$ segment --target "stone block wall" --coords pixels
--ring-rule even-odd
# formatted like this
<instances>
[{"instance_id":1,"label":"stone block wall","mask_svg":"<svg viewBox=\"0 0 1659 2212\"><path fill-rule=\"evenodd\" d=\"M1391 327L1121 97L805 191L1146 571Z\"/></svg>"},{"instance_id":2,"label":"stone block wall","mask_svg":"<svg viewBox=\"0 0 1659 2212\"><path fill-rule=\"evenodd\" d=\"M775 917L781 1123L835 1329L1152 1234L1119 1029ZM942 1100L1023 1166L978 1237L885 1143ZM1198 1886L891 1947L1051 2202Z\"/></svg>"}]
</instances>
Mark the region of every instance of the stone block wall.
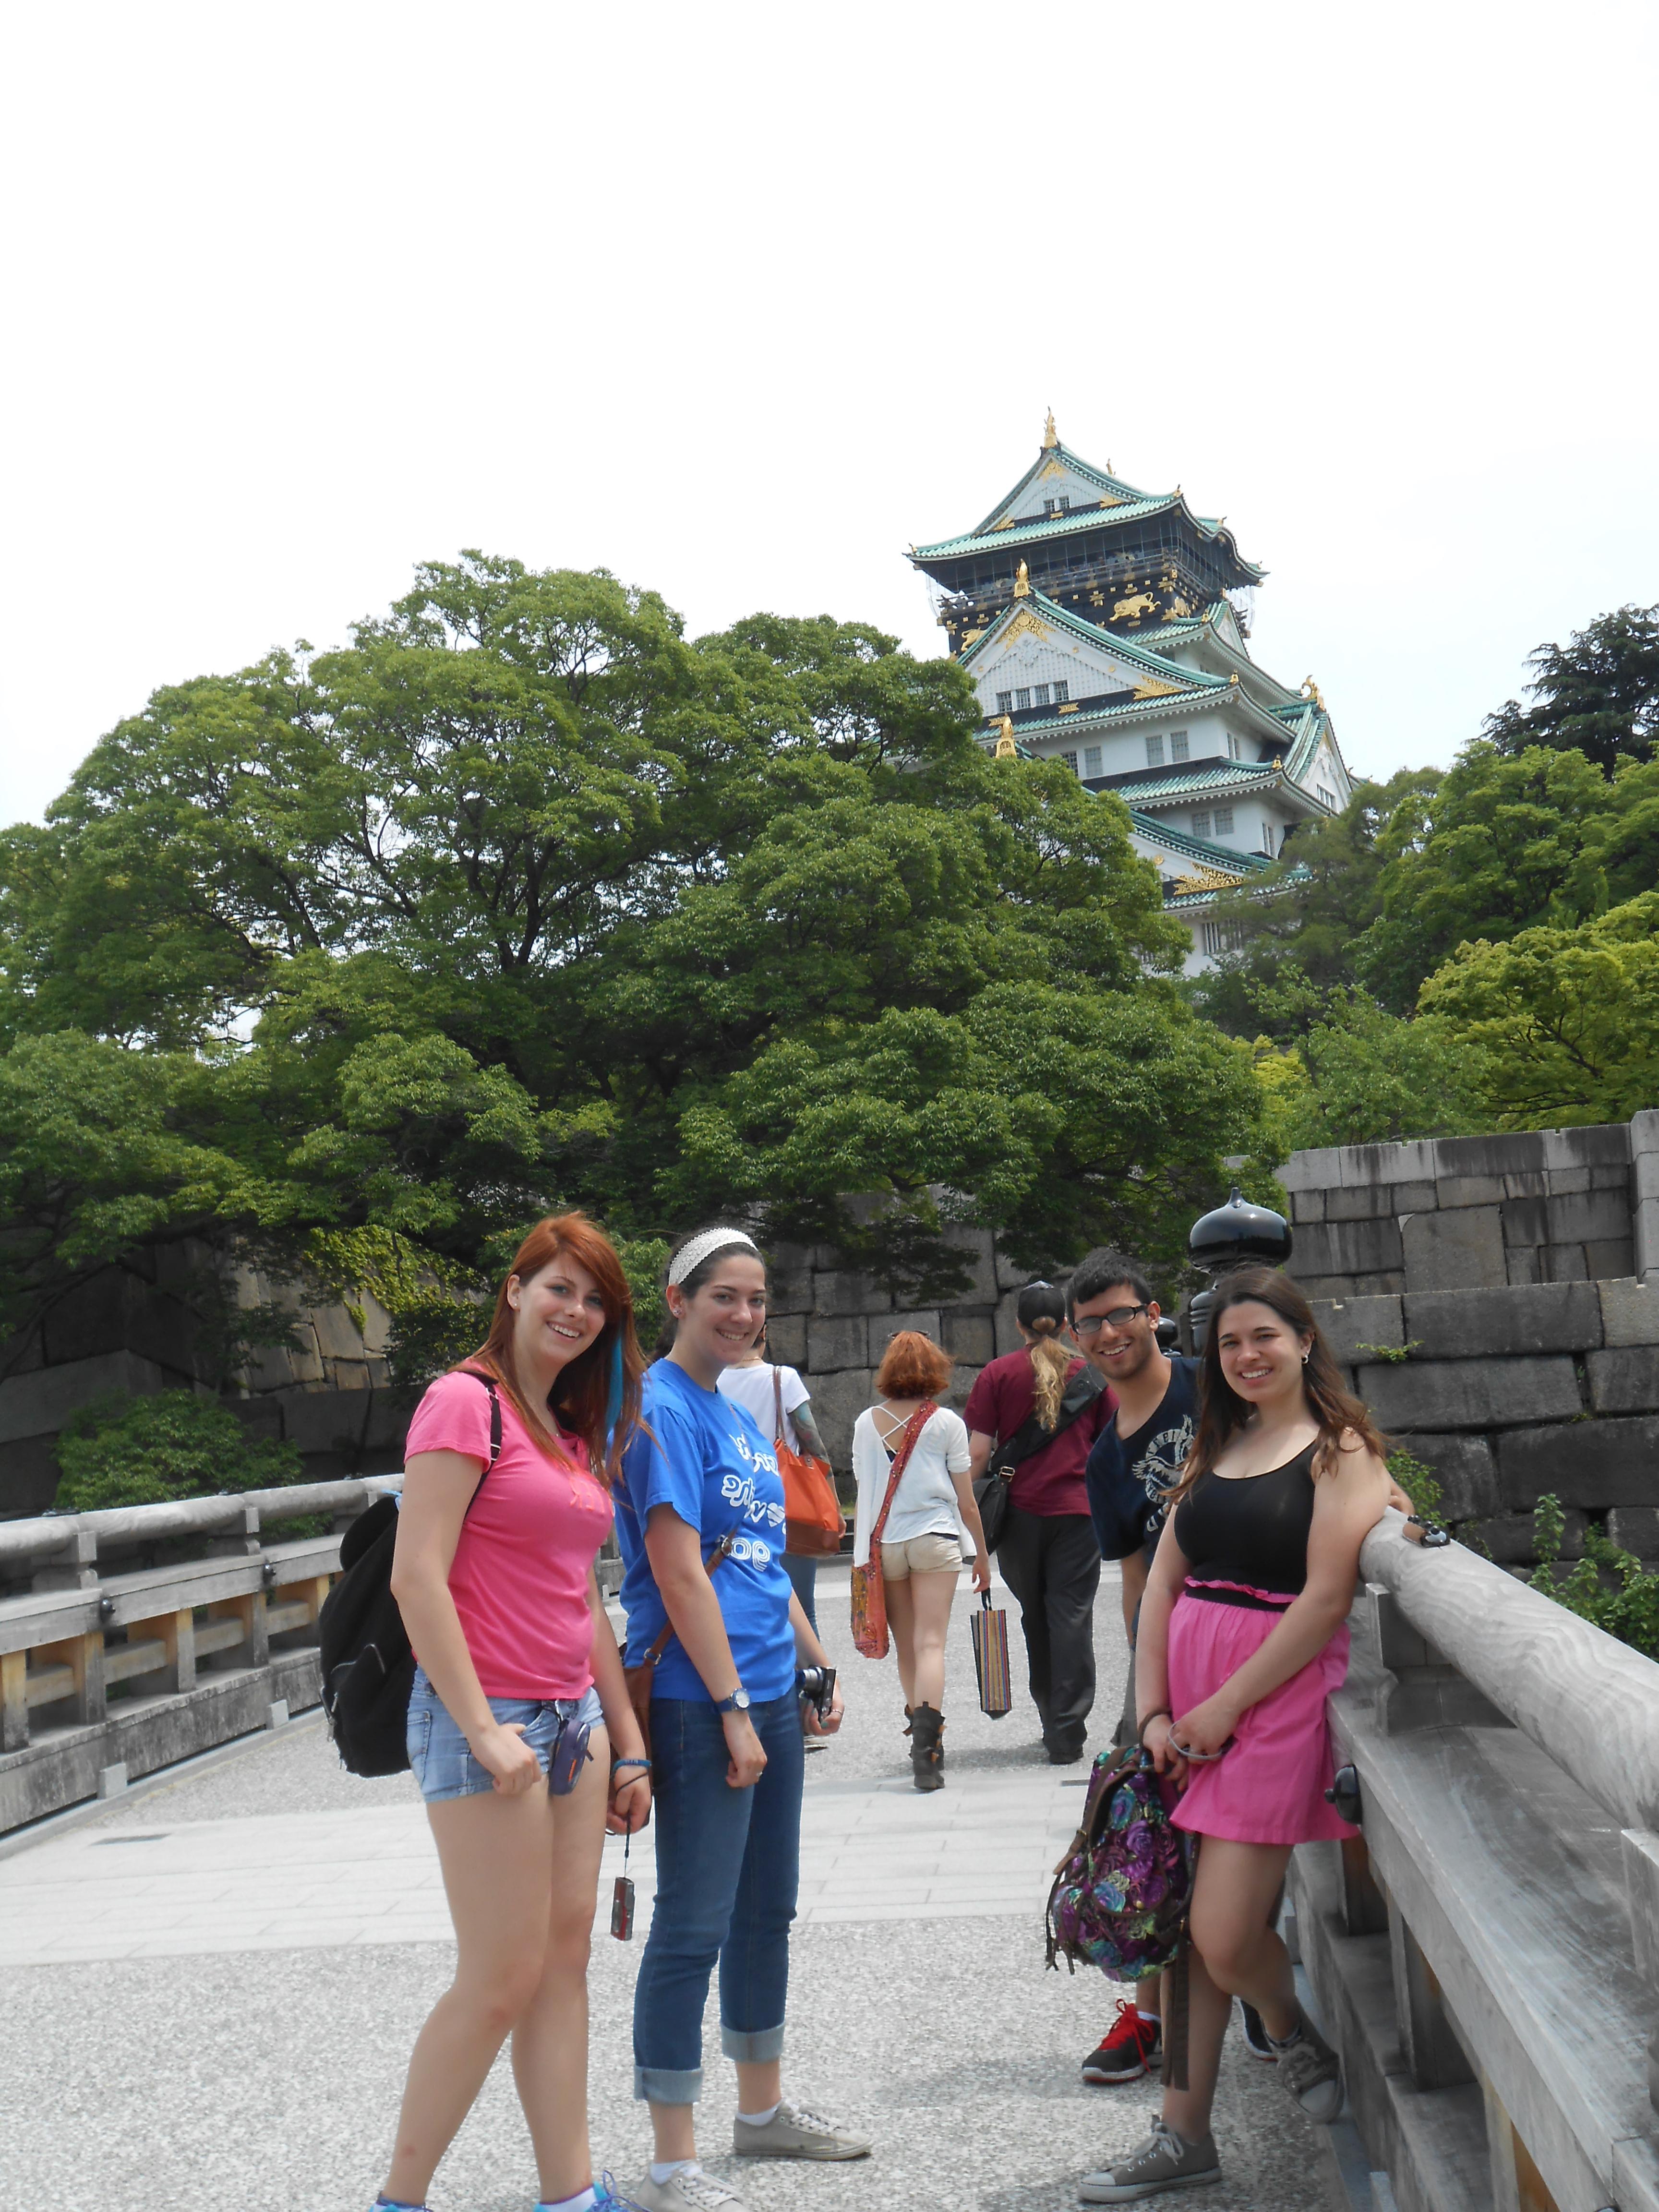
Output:
<instances>
[{"instance_id":1,"label":"stone block wall","mask_svg":"<svg viewBox=\"0 0 1659 2212\"><path fill-rule=\"evenodd\" d=\"M40 1513L52 1505L59 1480L55 1449L58 1434L74 1411L106 1393L148 1394L174 1387L206 1388L198 1319L185 1295L188 1277L215 1262L206 1246L182 1246L102 1270L59 1305L30 1340L5 1346L0 1382L0 1519ZM293 1315L295 1346L258 1352L243 1374L243 1388L224 1400L255 1434L294 1441L313 1480L397 1470L410 1408L389 1387L385 1352L390 1316L372 1299L365 1299L361 1321L343 1305L305 1305L293 1286L238 1270L235 1290L243 1304L281 1304Z\"/></svg>"},{"instance_id":2,"label":"stone block wall","mask_svg":"<svg viewBox=\"0 0 1659 2212\"><path fill-rule=\"evenodd\" d=\"M1659 1256L1659 1150L1649 1154L1647 1123L1659 1124L1656 1115L1638 1116L1635 1123L1304 1152L1293 1155L1280 1172L1295 1235L1294 1272L1310 1294L1334 1298L1626 1278ZM1652 1182L1653 1241L1639 1261L1636 1253L1638 1191Z\"/></svg>"},{"instance_id":3,"label":"stone block wall","mask_svg":"<svg viewBox=\"0 0 1659 2212\"><path fill-rule=\"evenodd\" d=\"M1534 1559L1532 1511L1540 1496L1553 1492L1568 1511L1565 1557L1578 1556L1587 1518L1602 1522L1610 1538L1646 1561L1659 1562L1659 1286L1631 1279L1370 1295L1314 1303L1328 1340L1377 1420L1401 1447L1437 1471L1449 1518L1504 1565Z\"/></svg>"},{"instance_id":4,"label":"stone block wall","mask_svg":"<svg viewBox=\"0 0 1659 2212\"><path fill-rule=\"evenodd\" d=\"M850 1469L852 1427L860 1412L873 1401L873 1376L891 1334L902 1328L919 1328L941 1344L957 1362L953 1382L943 1401L960 1411L982 1365L1021 1344L1013 1313L1018 1291L1029 1278L998 1255L990 1232L955 1229L949 1236L969 1267L969 1287L957 1300L920 1309L903 1306L872 1279L837 1268L828 1248L781 1247L774 1255L768 1344L775 1360L798 1367L810 1390L815 1415L837 1472Z\"/></svg>"}]
</instances>

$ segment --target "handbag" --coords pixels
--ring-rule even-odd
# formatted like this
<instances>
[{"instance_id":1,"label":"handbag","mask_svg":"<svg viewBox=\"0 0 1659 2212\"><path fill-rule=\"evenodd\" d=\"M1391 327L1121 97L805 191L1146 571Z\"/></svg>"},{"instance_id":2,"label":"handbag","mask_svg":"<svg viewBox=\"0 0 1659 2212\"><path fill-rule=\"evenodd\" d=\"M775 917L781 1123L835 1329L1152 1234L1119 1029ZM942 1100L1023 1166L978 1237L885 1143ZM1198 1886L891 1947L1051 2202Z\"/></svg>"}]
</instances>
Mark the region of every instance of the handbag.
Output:
<instances>
[{"instance_id":1,"label":"handbag","mask_svg":"<svg viewBox=\"0 0 1659 2212\"><path fill-rule=\"evenodd\" d=\"M676 1634L671 1620L665 1620L663 1627L640 1662L623 1667L624 1681L629 1702L639 1723L647 1759L651 1751L650 1709L655 1668ZM734 1548L737 1531L733 1528L724 1534L703 1563L705 1572L711 1577Z\"/></svg>"},{"instance_id":2,"label":"handbag","mask_svg":"<svg viewBox=\"0 0 1659 2212\"><path fill-rule=\"evenodd\" d=\"M843 1516L829 1463L815 1456L795 1452L785 1442L780 1369L774 1364L775 1449L784 1490L787 1521L787 1552L801 1557L839 1553L844 1531Z\"/></svg>"},{"instance_id":3,"label":"handbag","mask_svg":"<svg viewBox=\"0 0 1659 2212\"><path fill-rule=\"evenodd\" d=\"M981 1591L981 1609L970 1617L971 1637L981 1708L989 1717L1004 1717L1012 1706L1006 1613L993 1607L990 1592Z\"/></svg>"},{"instance_id":4,"label":"handbag","mask_svg":"<svg viewBox=\"0 0 1659 2212\"><path fill-rule=\"evenodd\" d=\"M1066 1388L1053 1429L1045 1428L1036 1411L1013 1436L994 1449L985 1470L974 1482L974 1493L988 1550L994 1553L1006 1531L1011 1482L1017 1467L1057 1437L1094 1403L1106 1386L1093 1369L1086 1364Z\"/></svg>"},{"instance_id":5,"label":"handbag","mask_svg":"<svg viewBox=\"0 0 1659 2212\"><path fill-rule=\"evenodd\" d=\"M853 1568L851 1599L852 1632L855 1647L866 1657L878 1660L886 1657L889 1648L888 1626L879 1553L880 1543L897 1488L920 1434L938 1408L934 1401L924 1401L910 1417L894 1456L885 1496L872 1531L868 1562Z\"/></svg>"}]
</instances>

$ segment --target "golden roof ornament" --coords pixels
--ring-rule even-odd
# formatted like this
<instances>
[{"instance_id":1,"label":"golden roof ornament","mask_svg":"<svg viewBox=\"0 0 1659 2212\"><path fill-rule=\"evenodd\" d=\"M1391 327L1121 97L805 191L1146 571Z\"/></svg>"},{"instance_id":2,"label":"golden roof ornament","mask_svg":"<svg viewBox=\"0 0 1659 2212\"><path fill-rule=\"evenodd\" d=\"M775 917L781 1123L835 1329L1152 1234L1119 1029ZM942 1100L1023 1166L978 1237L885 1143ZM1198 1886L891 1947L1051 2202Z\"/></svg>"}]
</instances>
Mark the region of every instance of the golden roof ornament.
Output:
<instances>
[{"instance_id":1,"label":"golden roof ornament","mask_svg":"<svg viewBox=\"0 0 1659 2212\"><path fill-rule=\"evenodd\" d=\"M1304 680L1301 690L1304 697L1322 709L1324 703L1320 689L1312 676L1309 675Z\"/></svg>"},{"instance_id":2,"label":"golden roof ornament","mask_svg":"<svg viewBox=\"0 0 1659 2212\"><path fill-rule=\"evenodd\" d=\"M1051 408L1047 412L1042 443L1043 450L1051 450L1056 447L1059 442L1054 416Z\"/></svg>"},{"instance_id":3,"label":"golden roof ornament","mask_svg":"<svg viewBox=\"0 0 1659 2212\"><path fill-rule=\"evenodd\" d=\"M994 747L994 758L1000 760L1018 758L1018 752L1011 717L1006 714L998 719L999 735Z\"/></svg>"},{"instance_id":4,"label":"golden roof ornament","mask_svg":"<svg viewBox=\"0 0 1659 2212\"><path fill-rule=\"evenodd\" d=\"M1013 598L1018 599L1029 598L1030 591L1027 562L1022 559L1018 564L1013 587Z\"/></svg>"}]
</instances>

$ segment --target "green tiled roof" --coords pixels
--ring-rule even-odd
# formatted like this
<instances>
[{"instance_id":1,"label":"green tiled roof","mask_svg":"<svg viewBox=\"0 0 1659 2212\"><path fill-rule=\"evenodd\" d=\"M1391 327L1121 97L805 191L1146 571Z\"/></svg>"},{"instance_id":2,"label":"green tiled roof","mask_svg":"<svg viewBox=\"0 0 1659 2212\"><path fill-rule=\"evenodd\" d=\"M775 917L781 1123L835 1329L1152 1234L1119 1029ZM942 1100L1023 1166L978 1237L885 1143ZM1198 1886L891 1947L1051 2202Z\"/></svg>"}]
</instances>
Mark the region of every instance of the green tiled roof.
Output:
<instances>
[{"instance_id":1,"label":"green tiled roof","mask_svg":"<svg viewBox=\"0 0 1659 2212\"><path fill-rule=\"evenodd\" d=\"M1151 496L1142 490L1082 459L1060 441L1053 447L1043 447L1028 471L980 523L974 535L990 532L995 522L1042 474L1051 456L1058 456L1067 467L1120 501L1141 501Z\"/></svg>"},{"instance_id":2,"label":"green tiled roof","mask_svg":"<svg viewBox=\"0 0 1659 2212\"><path fill-rule=\"evenodd\" d=\"M1150 801L1170 804L1232 793L1241 795L1269 789L1283 781L1279 763L1249 763L1213 758L1143 780L1114 786L1127 803L1132 795L1137 804Z\"/></svg>"},{"instance_id":3,"label":"green tiled roof","mask_svg":"<svg viewBox=\"0 0 1659 2212\"><path fill-rule=\"evenodd\" d=\"M1026 597L1013 602L995 617L982 635L960 653L959 661L965 667L994 643L1002 623L1024 607L1040 614L1042 618L1069 631L1081 641L1142 667L1149 676L1190 694L1217 694L1231 688L1226 679L1188 669L1165 659L1140 641L1108 631L1073 613L1032 586Z\"/></svg>"},{"instance_id":4,"label":"green tiled roof","mask_svg":"<svg viewBox=\"0 0 1659 2212\"><path fill-rule=\"evenodd\" d=\"M1213 538L1225 538L1241 567L1259 581L1267 571L1245 560L1222 519L1200 517L1189 508L1181 490L1164 495L1150 495L1086 462L1062 444L1042 449L1030 469L974 530L947 540L911 548L909 557L919 562L996 548L999 544L1024 544L1061 538L1086 528L1135 521L1178 507L1187 512L1199 529ZM1113 504L1071 509L1062 514L1017 520L1004 527L993 527L1055 457L1077 474L1099 488Z\"/></svg>"}]
</instances>

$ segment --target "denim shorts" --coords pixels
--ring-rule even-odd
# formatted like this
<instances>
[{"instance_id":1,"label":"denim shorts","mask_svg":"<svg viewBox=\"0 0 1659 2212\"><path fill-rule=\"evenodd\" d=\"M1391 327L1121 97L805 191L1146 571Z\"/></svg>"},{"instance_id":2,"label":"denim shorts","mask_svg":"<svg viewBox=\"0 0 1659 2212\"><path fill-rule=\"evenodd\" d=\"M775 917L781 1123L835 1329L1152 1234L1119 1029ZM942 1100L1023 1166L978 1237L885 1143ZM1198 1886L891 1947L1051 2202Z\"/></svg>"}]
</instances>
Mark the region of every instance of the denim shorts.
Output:
<instances>
[{"instance_id":1,"label":"denim shorts","mask_svg":"<svg viewBox=\"0 0 1659 2212\"><path fill-rule=\"evenodd\" d=\"M430 1803L491 1791L495 1784L488 1771L475 1759L464 1735L443 1705L422 1669L416 1668L408 1714L407 1741L410 1765L424 1801ZM496 1722L520 1723L525 1741L534 1750L545 1776L565 1727L574 1720L594 1728L604 1726L604 1715L597 1691L592 1687L579 1699L542 1700L489 1698L487 1701Z\"/></svg>"}]
</instances>

